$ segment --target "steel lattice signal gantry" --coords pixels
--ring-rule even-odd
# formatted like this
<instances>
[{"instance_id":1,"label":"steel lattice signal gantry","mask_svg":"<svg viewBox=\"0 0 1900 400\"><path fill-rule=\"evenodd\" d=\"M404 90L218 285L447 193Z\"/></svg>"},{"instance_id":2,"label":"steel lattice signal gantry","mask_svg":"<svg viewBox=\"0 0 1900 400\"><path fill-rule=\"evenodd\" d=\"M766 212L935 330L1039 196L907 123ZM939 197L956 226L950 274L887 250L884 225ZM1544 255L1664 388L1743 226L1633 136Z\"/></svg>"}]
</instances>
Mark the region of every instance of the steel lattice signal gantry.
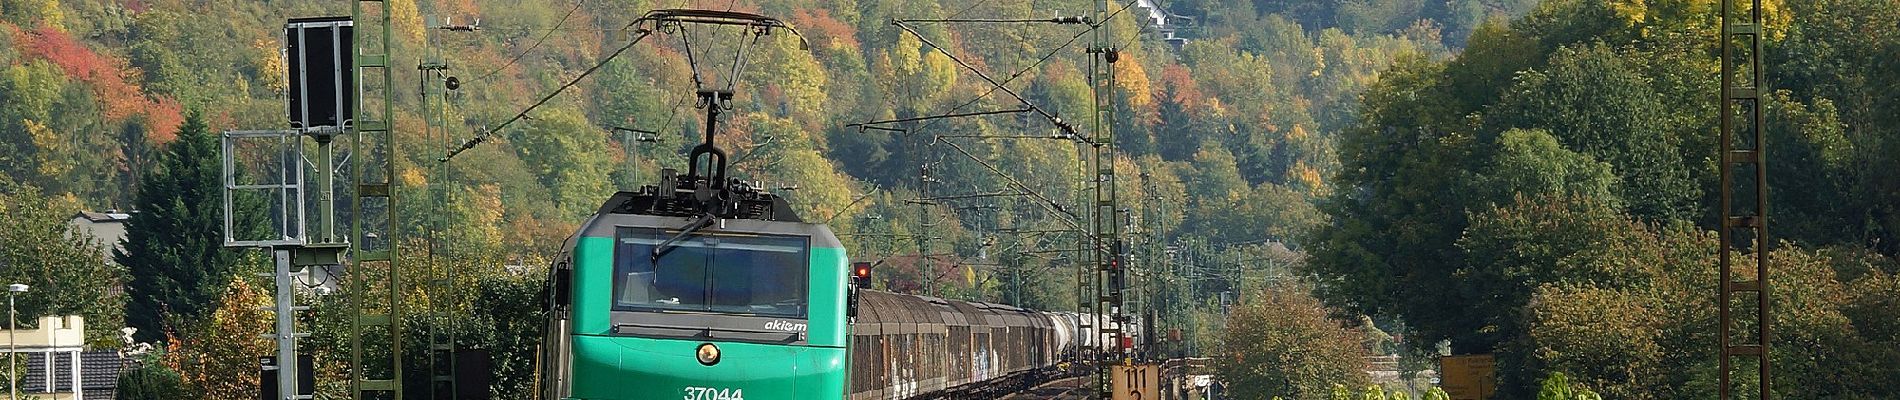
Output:
<instances>
[{"instance_id":1,"label":"steel lattice signal gantry","mask_svg":"<svg viewBox=\"0 0 1900 400\"><path fill-rule=\"evenodd\" d=\"M1128 362L1124 342L1127 318L1123 314L1123 300L1122 287L1125 282L1124 244L1121 235L1122 225L1116 220L1120 210L1117 204L1114 137L1111 127L1114 118L1113 93L1114 85L1113 64L1119 59L1109 19L1111 4L1109 0L1095 1L1093 43L1088 52L1091 56L1090 73L1093 99L1092 130L1089 140L1093 155L1092 159L1094 195L1091 211L1093 237L1091 253L1095 266L1093 277L1097 297L1093 302L1094 315L1107 317L1109 321L1096 321L1097 337L1106 342L1107 353L1098 356L1094 382L1101 399L1113 398L1114 367Z\"/></svg>"},{"instance_id":2,"label":"steel lattice signal gantry","mask_svg":"<svg viewBox=\"0 0 1900 400\"><path fill-rule=\"evenodd\" d=\"M349 126L353 139L352 170L354 186L351 263L348 270L351 335L350 390L354 399L402 399L401 270L399 266L399 236L393 186L397 159L392 128L394 72L389 64L393 37L389 4L381 1L357 0L352 2L352 20L356 27L354 69L359 92L355 99L357 112Z\"/></svg>"},{"instance_id":3,"label":"steel lattice signal gantry","mask_svg":"<svg viewBox=\"0 0 1900 400\"><path fill-rule=\"evenodd\" d=\"M1726 400L1749 390L1736 390L1736 385L1754 384L1759 399L1770 399L1770 343L1772 339L1769 276L1768 194L1764 150L1765 123L1763 97L1765 91L1762 52L1763 45L1762 0L1723 0L1720 9L1721 40L1720 171L1720 259L1718 307L1720 370L1720 398ZM1752 361L1757 373L1753 381L1733 379L1737 360Z\"/></svg>"}]
</instances>

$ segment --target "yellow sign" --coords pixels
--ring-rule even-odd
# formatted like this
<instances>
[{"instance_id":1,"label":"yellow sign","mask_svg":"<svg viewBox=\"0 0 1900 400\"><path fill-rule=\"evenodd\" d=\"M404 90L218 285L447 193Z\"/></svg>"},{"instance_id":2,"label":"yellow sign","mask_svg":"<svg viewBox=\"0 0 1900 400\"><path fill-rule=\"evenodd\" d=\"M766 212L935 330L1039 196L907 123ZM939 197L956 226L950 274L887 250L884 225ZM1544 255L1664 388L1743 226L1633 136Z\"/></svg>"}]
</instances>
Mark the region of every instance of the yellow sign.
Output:
<instances>
[{"instance_id":1,"label":"yellow sign","mask_svg":"<svg viewBox=\"0 0 1900 400\"><path fill-rule=\"evenodd\" d=\"M1112 400L1155 400L1160 399L1160 373L1159 365L1119 365L1114 367L1112 383Z\"/></svg>"},{"instance_id":2,"label":"yellow sign","mask_svg":"<svg viewBox=\"0 0 1900 400\"><path fill-rule=\"evenodd\" d=\"M1490 398L1495 391L1495 359L1491 354L1480 355L1446 356L1440 358L1441 388L1454 400L1484 400Z\"/></svg>"}]
</instances>

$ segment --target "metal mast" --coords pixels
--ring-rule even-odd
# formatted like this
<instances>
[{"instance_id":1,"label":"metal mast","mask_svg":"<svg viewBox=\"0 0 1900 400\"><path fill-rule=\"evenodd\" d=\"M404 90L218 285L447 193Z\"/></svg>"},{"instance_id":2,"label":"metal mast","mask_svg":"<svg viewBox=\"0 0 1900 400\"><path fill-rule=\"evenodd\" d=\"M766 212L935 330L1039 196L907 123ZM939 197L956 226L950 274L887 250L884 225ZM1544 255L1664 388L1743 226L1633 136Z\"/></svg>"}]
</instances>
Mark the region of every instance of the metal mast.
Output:
<instances>
[{"instance_id":1,"label":"metal mast","mask_svg":"<svg viewBox=\"0 0 1900 400\"><path fill-rule=\"evenodd\" d=\"M918 247L918 258L917 265L925 296L937 296L934 289L936 274L930 254L930 233L933 223L930 209L932 202L928 200L930 183L933 179L929 172L929 161L925 160L920 166L919 173L918 230L915 236Z\"/></svg>"},{"instance_id":2,"label":"metal mast","mask_svg":"<svg viewBox=\"0 0 1900 400\"><path fill-rule=\"evenodd\" d=\"M1157 352L1155 332L1159 299L1160 273L1166 268L1155 268L1156 265L1165 265L1165 262L1156 262L1157 256L1164 251L1165 241L1162 230L1148 227L1157 219L1151 211L1150 205L1154 196L1153 176L1144 172L1139 174L1142 186L1141 194L1146 197L1140 200L1141 208L1140 217L1131 219L1130 223L1146 242L1148 251L1143 264L1144 272L1140 277L1139 292L1141 296L1140 309L1142 324L1142 345L1140 353L1144 361L1151 361L1164 358Z\"/></svg>"},{"instance_id":3,"label":"metal mast","mask_svg":"<svg viewBox=\"0 0 1900 400\"><path fill-rule=\"evenodd\" d=\"M453 229L447 223L444 210L438 209L428 218L429 230L427 272L429 276L424 288L425 316L424 328L427 332L429 389L431 399L455 400L459 394L456 378L456 321L453 311L458 302L451 267L444 265L438 254L444 252L442 240L435 234ZM425 42L427 59L418 65L418 86L425 122L425 138L441 147L441 151L448 151L454 144L447 127L447 94L459 86L458 78L447 76L448 65L442 58L440 49L434 42L438 30L474 30L472 26L444 25L430 26ZM453 204L450 163L447 159L434 164L430 186L433 203L439 206Z\"/></svg>"},{"instance_id":4,"label":"metal mast","mask_svg":"<svg viewBox=\"0 0 1900 400\"><path fill-rule=\"evenodd\" d=\"M1096 274L1095 255L1091 247L1094 242L1093 226L1077 223L1074 229L1076 242L1075 255L1070 258L1070 263L1075 267L1076 277L1077 313L1088 315L1077 320L1078 338L1086 337L1091 342L1100 340L1101 336L1095 329L1102 325L1098 315L1094 313L1097 306L1094 294L1096 286L1093 278ZM1087 205L1090 200L1088 192L1092 187L1090 183L1089 161L1087 150L1091 148L1087 141L1076 141L1075 181L1077 185L1074 192L1076 207L1081 210L1091 210ZM1078 365L1089 366L1099 361L1100 342L1095 346L1084 346L1077 351Z\"/></svg>"},{"instance_id":5,"label":"metal mast","mask_svg":"<svg viewBox=\"0 0 1900 400\"><path fill-rule=\"evenodd\" d=\"M352 161L355 217L352 221L352 261L349 272L352 335L350 341L351 348L350 389L354 399L402 399L401 271L398 262L399 236L393 186L397 159L392 129L394 73L389 64L393 37L389 4L378 0L354 0L351 6L356 50L354 69L359 92L355 99L357 112L349 128L354 139Z\"/></svg>"},{"instance_id":6,"label":"metal mast","mask_svg":"<svg viewBox=\"0 0 1900 400\"><path fill-rule=\"evenodd\" d=\"M1719 17L1721 27L1720 184L1720 264L1718 296L1720 367L1720 399L1735 398L1733 374L1736 359L1755 362L1757 399L1770 399L1770 364L1771 318L1768 280L1770 239L1767 233L1767 178L1764 153L1763 77L1761 0L1722 0ZM1736 274L1737 266L1744 268L1753 267L1752 273Z\"/></svg>"},{"instance_id":7,"label":"metal mast","mask_svg":"<svg viewBox=\"0 0 1900 400\"><path fill-rule=\"evenodd\" d=\"M1124 342L1127 319L1123 314L1123 300L1122 287L1125 282L1124 245L1121 235L1122 225L1117 220L1117 215L1114 136L1111 127L1114 115L1113 98L1113 64L1118 61L1118 50L1111 47L1114 43L1109 0L1095 1L1093 44L1088 51L1091 55L1090 77L1093 97L1092 130L1089 140L1093 153L1094 202L1091 208L1093 239L1092 251L1096 267L1094 277L1097 296L1094 305L1096 315L1106 315L1114 324L1100 323L1098 336L1109 342L1103 348L1112 350L1099 358L1094 382L1100 398L1112 398L1114 366L1128 363Z\"/></svg>"}]
</instances>

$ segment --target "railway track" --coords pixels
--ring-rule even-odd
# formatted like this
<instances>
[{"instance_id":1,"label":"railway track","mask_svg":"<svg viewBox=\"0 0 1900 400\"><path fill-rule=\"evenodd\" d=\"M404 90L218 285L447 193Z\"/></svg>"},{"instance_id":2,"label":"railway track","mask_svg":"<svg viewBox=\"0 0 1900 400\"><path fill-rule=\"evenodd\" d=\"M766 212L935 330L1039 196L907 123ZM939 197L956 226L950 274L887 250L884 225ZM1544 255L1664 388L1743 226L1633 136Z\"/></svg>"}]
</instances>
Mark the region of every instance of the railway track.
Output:
<instances>
[{"instance_id":1,"label":"railway track","mask_svg":"<svg viewBox=\"0 0 1900 400\"><path fill-rule=\"evenodd\" d=\"M1053 400L1092 399L1091 393L1087 392L1091 377L1084 375L1066 377L1049 381L1032 388L1000 397L1001 400ZM1208 360L1204 358L1176 358L1160 362L1163 379L1189 373L1193 369L1205 367Z\"/></svg>"},{"instance_id":2,"label":"railway track","mask_svg":"<svg viewBox=\"0 0 1900 400\"><path fill-rule=\"evenodd\" d=\"M1077 376L1052 381L1024 391L1004 396L1000 400L1058 400L1085 399L1090 398L1086 392L1090 377L1086 376Z\"/></svg>"}]
</instances>

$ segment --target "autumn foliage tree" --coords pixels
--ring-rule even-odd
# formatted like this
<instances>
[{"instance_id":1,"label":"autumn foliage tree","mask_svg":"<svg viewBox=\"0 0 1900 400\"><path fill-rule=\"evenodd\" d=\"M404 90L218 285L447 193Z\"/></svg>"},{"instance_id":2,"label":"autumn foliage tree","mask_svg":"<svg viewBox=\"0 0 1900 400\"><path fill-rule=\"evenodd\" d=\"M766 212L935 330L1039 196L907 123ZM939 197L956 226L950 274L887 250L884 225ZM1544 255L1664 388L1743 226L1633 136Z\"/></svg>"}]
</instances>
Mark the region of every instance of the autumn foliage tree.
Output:
<instances>
[{"instance_id":1,"label":"autumn foliage tree","mask_svg":"<svg viewBox=\"0 0 1900 400\"><path fill-rule=\"evenodd\" d=\"M25 283L34 289L18 295L17 306L20 321L30 323L40 316L79 315L86 318L89 340L109 341L121 320L120 300L108 295L108 289L123 281L124 272L105 262L103 248L86 232L69 225L69 220L76 208L70 199L49 198L30 186L24 186L0 177L0 278L7 283Z\"/></svg>"},{"instance_id":2,"label":"autumn foliage tree","mask_svg":"<svg viewBox=\"0 0 1900 400\"><path fill-rule=\"evenodd\" d=\"M205 324L184 326L171 337L165 351L163 361L166 366L179 374L186 390L198 398L210 400L245 400L259 398L260 382L253 378L258 370L257 358L273 352L273 342L266 338L273 328L269 308L271 303L269 294L243 279L234 279L227 275L230 281L220 298L220 306L210 314Z\"/></svg>"},{"instance_id":3,"label":"autumn foliage tree","mask_svg":"<svg viewBox=\"0 0 1900 400\"><path fill-rule=\"evenodd\" d=\"M1277 396L1288 399L1324 399L1336 383L1350 387L1364 387L1368 381L1364 368L1366 351L1362 345L1362 335L1342 326L1341 322L1330 318L1328 310L1301 287L1285 285L1266 289L1235 308L1228 316L1220 350L1213 363L1217 374L1235 398L1266 398Z\"/></svg>"}]
</instances>

